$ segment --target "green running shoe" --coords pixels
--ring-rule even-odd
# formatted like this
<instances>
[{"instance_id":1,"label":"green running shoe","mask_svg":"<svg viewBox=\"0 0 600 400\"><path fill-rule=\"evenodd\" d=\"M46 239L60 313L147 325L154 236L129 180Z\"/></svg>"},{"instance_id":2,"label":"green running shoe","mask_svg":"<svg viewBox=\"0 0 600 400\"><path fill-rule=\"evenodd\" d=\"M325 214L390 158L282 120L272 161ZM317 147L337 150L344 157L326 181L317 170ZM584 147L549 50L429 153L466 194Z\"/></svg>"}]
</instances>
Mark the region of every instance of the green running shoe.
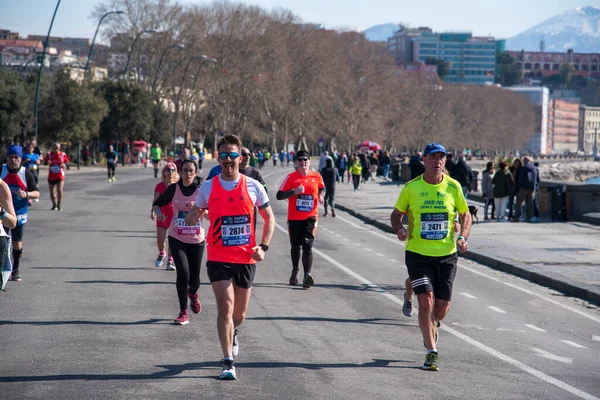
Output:
<instances>
[{"instance_id":1,"label":"green running shoe","mask_svg":"<svg viewBox=\"0 0 600 400\"><path fill-rule=\"evenodd\" d=\"M437 352L429 352L425 357L425 362L422 369L426 370L435 371L439 371L438 365L439 363L439 357Z\"/></svg>"}]
</instances>

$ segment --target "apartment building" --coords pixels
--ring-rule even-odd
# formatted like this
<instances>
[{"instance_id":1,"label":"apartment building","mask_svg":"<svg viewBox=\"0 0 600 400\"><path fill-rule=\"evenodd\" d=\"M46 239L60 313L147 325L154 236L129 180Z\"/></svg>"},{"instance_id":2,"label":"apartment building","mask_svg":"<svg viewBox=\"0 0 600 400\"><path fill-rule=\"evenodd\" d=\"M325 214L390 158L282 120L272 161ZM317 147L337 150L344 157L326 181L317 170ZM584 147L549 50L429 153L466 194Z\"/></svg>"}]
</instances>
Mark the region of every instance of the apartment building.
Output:
<instances>
[{"instance_id":1,"label":"apartment building","mask_svg":"<svg viewBox=\"0 0 600 400\"><path fill-rule=\"evenodd\" d=\"M583 151L587 154L591 154L593 153L597 138L596 135L600 133L600 107L594 107L583 105L579 106L579 129L578 133L579 139L579 150Z\"/></svg>"},{"instance_id":2,"label":"apartment building","mask_svg":"<svg viewBox=\"0 0 600 400\"><path fill-rule=\"evenodd\" d=\"M412 29L402 27L387 42L388 49L398 63L407 62L425 62L429 59L445 60L449 65L449 71L443 79L445 82L461 84L492 84L494 80L496 50L499 43L492 37L475 37L470 33L463 32L445 33L435 33L430 28L424 27Z\"/></svg>"}]
</instances>

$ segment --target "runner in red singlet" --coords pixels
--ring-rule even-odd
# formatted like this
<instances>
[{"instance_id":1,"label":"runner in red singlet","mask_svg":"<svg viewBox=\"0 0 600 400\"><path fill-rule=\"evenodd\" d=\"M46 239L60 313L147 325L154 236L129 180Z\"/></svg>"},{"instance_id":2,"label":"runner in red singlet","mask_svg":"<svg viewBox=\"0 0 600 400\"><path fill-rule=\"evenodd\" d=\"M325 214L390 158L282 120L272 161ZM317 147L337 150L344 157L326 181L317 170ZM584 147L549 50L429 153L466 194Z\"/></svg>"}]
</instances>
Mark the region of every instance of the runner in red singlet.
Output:
<instances>
[{"instance_id":1,"label":"runner in red singlet","mask_svg":"<svg viewBox=\"0 0 600 400\"><path fill-rule=\"evenodd\" d=\"M65 175L64 170L69 162L69 160L66 154L60 150L60 143L53 143L52 152L46 154L44 158L44 164L49 166L48 183L49 185L50 197L53 204L51 210L55 210L62 211L62 203Z\"/></svg>"}]
</instances>

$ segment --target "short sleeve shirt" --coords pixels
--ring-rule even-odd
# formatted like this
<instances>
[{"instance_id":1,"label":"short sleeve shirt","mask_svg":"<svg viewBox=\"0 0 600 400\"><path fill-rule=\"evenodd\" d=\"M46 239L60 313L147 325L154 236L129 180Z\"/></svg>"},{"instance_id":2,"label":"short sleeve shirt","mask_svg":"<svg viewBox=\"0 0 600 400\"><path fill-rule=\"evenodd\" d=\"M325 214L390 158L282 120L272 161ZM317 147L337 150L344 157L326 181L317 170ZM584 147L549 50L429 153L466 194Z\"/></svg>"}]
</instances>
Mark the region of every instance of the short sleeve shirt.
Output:
<instances>
[{"instance_id":1,"label":"short sleeve shirt","mask_svg":"<svg viewBox=\"0 0 600 400\"><path fill-rule=\"evenodd\" d=\"M282 183L279 190L284 192L292 190L300 185L304 185L304 193L299 194L295 194L288 198L288 220L304 220L313 216L318 217L318 196L319 190L325 187L322 177L318 172L309 171L305 177L297 171L289 174Z\"/></svg>"},{"instance_id":2,"label":"short sleeve shirt","mask_svg":"<svg viewBox=\"0 0 600 400\"><path fill-rule=\"evenodd\" d=\"M452 254L456 252L456 246L454 226L456 215L468 212L468 207L462 191L461 185L455 180L445 175L440 183L435 185L426 183L422 174L406 184L401 192L395 205L396 210L408 215L408 234L406 250L428 256L443 256Z\"/></svg>"}]
</instances>

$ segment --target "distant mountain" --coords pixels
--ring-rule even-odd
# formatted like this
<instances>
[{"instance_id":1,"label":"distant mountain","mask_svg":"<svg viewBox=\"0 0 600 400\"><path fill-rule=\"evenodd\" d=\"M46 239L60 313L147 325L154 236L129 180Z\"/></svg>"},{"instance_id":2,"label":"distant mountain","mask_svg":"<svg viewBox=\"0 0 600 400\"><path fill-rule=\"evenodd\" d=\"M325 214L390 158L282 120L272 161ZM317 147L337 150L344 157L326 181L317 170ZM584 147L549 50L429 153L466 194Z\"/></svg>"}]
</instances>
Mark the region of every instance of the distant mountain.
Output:
<instances>
[{"instance_id":1,"label":"distant mountain","mask_svg":"<svg viewBox=\"0 0 600 400\"><path fill-rule=\"evenodd\" d=\"M362 32L369 41L378 42L386 42L388 38L392 36L398 29L398 24L389 23L383 24L373 26L367 29Z\"/></svg>"},{"instance_id":2,"label":"distant mountain","mask_svg":"<svg viewBox=\"0 0 600 400\"><path fill-rule=\"evenodd\" d=\"M545 51L552 52L564 52L568 49L572 49L576 52L583 53L600 53L600 7L587 6L569 10L559 15L552 17L513 37L509 38L506 42L506 49L514 51L540 51L540 42L544 40Z\"/></svg>"}]
</instances>

